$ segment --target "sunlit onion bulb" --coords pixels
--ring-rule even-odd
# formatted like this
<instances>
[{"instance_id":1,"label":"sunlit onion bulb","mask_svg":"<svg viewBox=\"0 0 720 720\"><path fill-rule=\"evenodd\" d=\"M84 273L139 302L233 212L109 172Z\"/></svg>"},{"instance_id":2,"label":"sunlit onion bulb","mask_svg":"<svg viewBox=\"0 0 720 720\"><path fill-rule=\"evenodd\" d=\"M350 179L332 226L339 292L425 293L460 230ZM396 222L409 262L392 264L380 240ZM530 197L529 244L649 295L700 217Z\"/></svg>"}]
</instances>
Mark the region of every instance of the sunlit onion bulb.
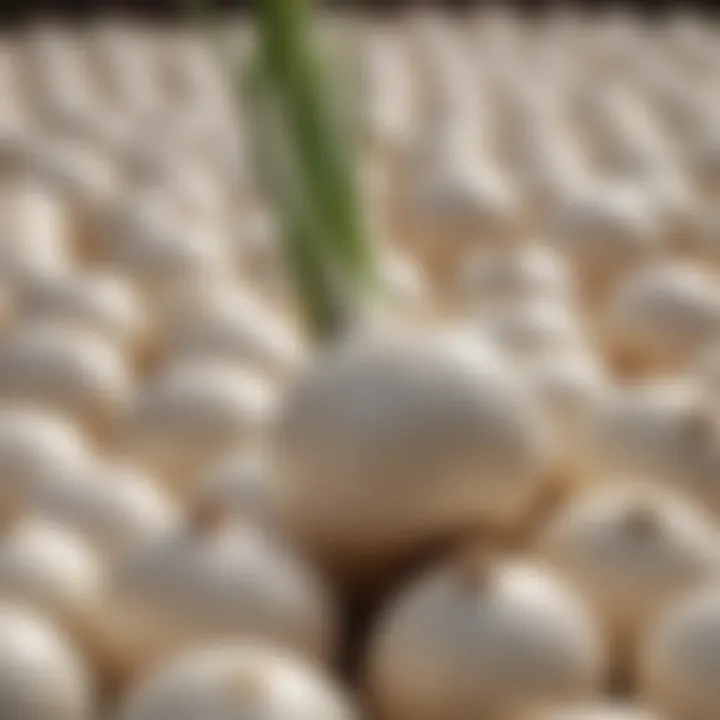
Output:
<instances>
[{"instance_id":1,"label":"sunlit onion bulb","mask_svg":"<svg viewBox=\"0 0 720 720\"><path fill-rule=\"evenodd\" d=\"M409 198L404 210L411 228L409 239L415 238L421 253L425 254L430 269L442 277L447 272L454 273L465 254L470 248L487 245L491 246L514 240L519 221L519 201L515 188L505 176L494 168L475 163L470 156L461 160L450 158L441 160L439 164L418 171L410 182Z\"/></svg>"},{"instance_id":2,"label":"sunlit onion bulb","mask_svg":"<svg viewBox=\"0 0 720 720\"><path fill-rule=\"evenodd\" d=\"M577 268L580 290L591 298L601 295L624 273L656 256L659 250L656 217L646 195L625 184L613 184L581 189L576 196L568 195L563 201L553 222L551 239L556 249L564 255Z\"/></svg>"},{"instance_id":3,"label":"sunlit onion bulb","mask_svg":"<svg viewBox=\"0 0 720 720\"><path fill-rule=\"evenodd\" d=\"M573 311L573 306L562 300L548 299L544 301L528 301L523 303L507 304L500 301L480 308L476 315L476 321L478 329L487 333L500 347L514 358L524 360L558 352L571 351L583 346L585 339L585 334L579 319Z\"/></svg>"},{"instance_id":4,"label":"sunlit onion bulb","mask_svg":"<svg viewBox=\"0 0 720 720\"><path fill-rule=\"evenodd\" d=\"M590 349L581 345L576 348L551 350L522 364L521 369L531 392L537 393L561 439L562 453L572 465L582 463L583 453L582 446L585 429L595 409L612 387L611 380Z\"/></svg>"},{"instance_id":5,"label":"sunlit onion bulb","mask_svg":"<svg viewBox=\"0 0 720 720\"><path fill-rule=\"evenodd\" d=\"M461 268L458 282L460 293L470 303L480 305L484 303L538 301L553 299L568 300L572 298L574 289L571 270L562 255L541 244L513 250L501 250L480 252Z\"/></svg>"},{"instance_id":6,"label":"sunlit onion bulb","mask_svg":"<svg viewBox=\"0 0 720 720\"><path fill-rule=\"evenodd\" d=\"M123 349L132 352L143 336L147 319L144 315L144 308L132 285L118 275L105 273L85 272L57 277L31 283L18 300L18 314L29 322L42 321L52 321L63 322L92 330Z\"/></svg>"},{"instance_id":7,"label":"sunlit onion bulb","mask_svg":"<svg viewBox=\"0 0 720 720\"><path fill-rule=\"evenodd\" d=\"M93 630L93 620L100 608L103 589L105 566L99 555L78 535L58 523L25 513L26 505L21 501L16 505L6 492L3 497L2 530L0 534L0 598L31 606L49 615L69 631L83 644L90 641Z\"/></svg>"},{"instance_id":8,"label":"sunlit onion bulb","mask_svg":"<svg viewBox=\"0 0 720 720\"><path fill-rule=\"evenodd\" d=\"M666 164L668 148L665 140L641 100L625 87L614 85L601 89L594 98L593 119L598 125L598 132L596 153L601 171L620 177L635 178L647 178L652 174L662 170Z\"/></svg>"},{"instance_id":9,"label":"sunlit onion bulb","mask_svg":"<svg viewBox=\"0 0 720 720\"><path fill-rule=\"evenodd\" d=\"M90 463L91 452L86 440L74 425L65 418L37 410L19 407L0 409L0 465L3 469L1 479L2 487L29 493L41 481L56 474L72 473Z\"/></svg>"},{"instance_id":10,"label":"sunlit onion bulb","mask_svg":"<svg viewBox=\"0 0 720 720\"><path fill-rule=\"evenodd\" d=\"M588 422L586 472L597 477L635 477L688 489L692 466L702 464L713 436L713 424L712 415L704 399L702 385L692 380L659 379L615 388L600 398Z\"/></svg>"},{"instance_id":11,"label":"sunlit onion bulb","mask_svg":"<svg viewBox=\"0 0 720 720\"><path fill-rule=\"evenodd\" d=\"M720 576L720 536L714 527L712 519L676 495L629 486L594 490L564 508L548 525L541 536L540 551L543 557L553 562L561 573L578 587L595 609L614 644L616 668L626 675L634 676L637 648L662 612L685 593L709 580Z\"/></svg>"},{"instance_id":12,"label":"sunlit onion bulb","mask_svg":"<svg viewBox=\"0 0 720 720\"><path fill-rule=\"evenodd\" d=\"M502 522L515 516L542 482L550 456L544 424L535 405L507 366L503 366L492 345L469 332L395 330L364 335L321 356L289 393L282 414L279 431L281 492L288 502L291 519L320 552L336 560L346 573L383 564L391 557L490 516Z\"/></svg>"},{"instance_id":13,"label":"sunlit onion bulb","mask_svg":"<svg viewBox=\"0 0 720 720\"><path fill-rule=\"evenodd\" d=\"M36 483L30 494L32 505L46 517L58 521L82 536L105 557L115 558L134 545L168 533L179 527L181 519L180 509L173 499L162 489L157 480L134 468L116 461L97 461L81 467L46 475Z\"/></svg>"},{"instance_id":14,"label":"sunlit onion bulb","mask_svg":"<svg viewBox=\"0 0 720 720\"><path fill-rule=\"evenodd\" d=\"M667 262L639 270L621 283L611 297L604 321L607 341L611 350L647 369L678 369L709 342L720 336L720 296L714 276L700 265L680 262Z\"/></svg>"},{"instance_id":15,"label":"sunlit onion bulb","mask_svg":"<svg viewBox=\"0 0 720 720\"><path fill-rule=\"evenodd\" d=\"M93 210L107 202L120 190L120 178L112 156L89 137L89 133L78 133L79 137L57 138L50 136L44 142L40 141L32 159L32 171L41 183L58 197L68 208L68 213L72 213L71 220L76 224L72 229L76 235L83 229L77 226L82 218L78 217L81 212Z\"/></svg>"},{"instance_id":16,"label":"sunlit onion bulb","mask_svg":"<svg viewBox=\"0 0 720 720\"><path fill-rule=\"evenodd\" d=\"M93 69L107 101L115 107L120 108L136 120L157 111L160 98L158 72L149 48L150 43L146 33L133 31L128 28L120 28L107 31L96 36L92 44Z\"/></svg>"},{"instance_id":17,"label":"sunlit onion bulb","mask_svg":"<svg viewBox=\"0 0 720 720\"><path fill-rule=\"evenodd\" d=\"M272 532L248 519L236 523L217 513L199 507L197 515L185 529L137 546L119 560L114 573L110 603L106 618L106 634L113 662L121 673L136 673L152 662L204 641L247 641L272 643L302 654L315 661L328 662L333 658L337 636L335 608L324 581L302 555L274 538Z\"/></svg>"},{"instance_id":18,"label":"sunlit onion bulb","mask_svg":"<svg viewBox=\"0 0 720 720\"><path fill-rule=\"evenodd\" d=\"M117 349L100 335L80 327L58 322L38 322L22 326L4 338L0 344L0 396L7 402L26 403L68 414L93 432L105 433L130 398L132 382L125 359Z\"/></svg>"},{"instance_id":19,"label":"sunlit onion bulb","mask_svg":"<svg viewBox=\"0 0 720 720\"><path fill-rule=\"evenodd\" d=\"M200 467L219 453L251 443L263 435L274 418L276 397L273 386L263 379L233 364L215 361L197 361L177 364L162 374L140 393L129 410L125 425L125 442L135 458L163 476L169 484L181 489Z\"/></svg>"},{"instance_id":20,"label":"sunlit onion bulb","mask_svg":"<svg viewBox=\"0 0 720 720\"><path fill-rule=\"evenodd\" d=\"M392 166L394 153L405 151L413 129L414 89L411 80L411 71L402 36L392 30L374 27L368 32L366 54L366 91L368 98L368 123L372 146L376 147L382 158Z\"/></svg>"},{"instance_id":21,"label":"sunlit onion bulb","mask_svg":"<svg viewBox=\"0 0 720 720\"><path fill-rule=\"evenodd\" d=\"M158 58L158 65L160 85L159 91L166 95L170 103L180 109L190 107L195 103L210 104L223 96L229 89L226 85L222 67L213 51L203 39L189 34L175 33L170 38L162 57Z\"/></svg>"},{"instance_id":22,"label":"sunlit onion bulb","mask_svg":"<svg viewBox=\"0 0 720 720\"><path fill-rule=\"evenodd\" d=\"M170 206L164 203L132 198L109 211L106 223L107 232L103 253L112 266L126 273L137 282L148 297L155 298L162 294L172 292L194 278L206 274L221 273L229 260L227 256L228 251L223 237L194 223L180 223L178 218L172 214Z\"/></svg>"},{"instance_id":23,"label":"sunlit onion bulb","mask_svg":"<svg viewBox=\"0 0 720 720\"><path fill-rule=\"evenodd\" d=\"M41 122L52 119L57 112L62 113L66 120L76 117L80 119L92 117L95 106L95 95L89 79L81 45L69 32L48 26L42 27L36 26L24 39L24 51L26 76L25 80Z\"/></svg>"},{"instance_id":24,"label":"sunlit onion bulb","mask_svg":"<svg viewBox=\"0 0 720 720\"><path fill-rule=\"evenodd\" d=\"M182 296L178 296L175 316L165 338L165 353L175 360L212 359L238 363L275 377L283 377L297 370L302 364L305 351L302 340L286 320L253 295L233 287L226 293L213 291L205 297L206 302L197 306L197 313L183 311Z\"/></svg>"},{"instance_id":25,"label":"sunlit onion bulb","mask_svg":"<svg viewBox=\"0 0 720 720\"><path fill-rule=\"evenodd\" d=\"M720 694L716 680L716 659L720 642L720 593L717 582L697 591L683 598L660 619L644 647L640 670L640 687L644 697L669 718L685 718L689 720L710 720L716 716L720 706Z\"/></svg>"},{"instance_id":26,"label":"sunlit onion bulb","mask_svg":"<svg viewBox=\"0 0 720 720\"><path fill-rule=\"evenodd\" d=\"M7 284L20 286L29 279L40 278L58 275L68 271L71 266L70 241L66 216L62 204L42 190L40 186L21 182L0 189L0 233L3 239L0 249L0 276Z\"/></svg>"},{"instance_id":27,"label":"sunlit onion bulb","mask_svg":"<svg viewBox=\"0 0 720 720\"><path fill-rule=\"evenodd\" d=\"M241 717L249 713L258 720L275 720L280 717L290 720L312 717L316 720L355 720L358 716L352 704L334 682L317 669L294 657L260 646L247 644L217 646L194 651L176 658L154 670L122 699L119 720L159 720L170 717L180 720L191 720L199 715L205 717Z\"/></svg>"},{"instance_id":28,"label":"sunlit onion bulb","mask_svg":"<svg viewBox=\"0 0 720 720\"><path fill-rule=\"evenodd\" d=\"M544 569L522 561L486 559L471 556L461 562L440 567L411 582L382 614L372 636L368 665L370 693L381 716L390 720L412 717L433 720L453 716L506 717L530 708L594 698L603 684L604 658L601 636L581 600L566 585Z\"/></svg>"},{"instance_id":29,"label":"sunlit onion bulb","mask_svg":"<svg viewBox=\"0 0 720 720\"><path fill-rule=\"evenodd\" d=\"M0 609L0 713L9 720L91 720L95 717L96 705L95 691L91 674L77 650L57 628L43 616L24 607L5 603Z\"/></svg>"}]
</instances>

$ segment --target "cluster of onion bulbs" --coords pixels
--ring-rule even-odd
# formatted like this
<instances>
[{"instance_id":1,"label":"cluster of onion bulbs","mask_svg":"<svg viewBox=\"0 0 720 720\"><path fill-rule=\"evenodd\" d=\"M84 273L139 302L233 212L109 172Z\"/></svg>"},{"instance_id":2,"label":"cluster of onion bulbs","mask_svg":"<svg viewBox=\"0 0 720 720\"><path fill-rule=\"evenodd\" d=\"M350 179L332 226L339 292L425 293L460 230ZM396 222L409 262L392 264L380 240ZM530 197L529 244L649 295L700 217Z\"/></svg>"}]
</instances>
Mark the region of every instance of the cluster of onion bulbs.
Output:
<instances>
[{"instance_id":1,"label":"cluster of onion bulbs","mask_svg":"<svg viewBox=\"0 0 720 720\"><path fill-rule=\"evenodd\" d=\"M249 19L229 24L211 39L200 32L112 20L77 28L40 23L0 37L0 719L9 720L716 720L720 717L720 46L716 29L699 18L675 16L652 25L626 14L586 18L566 12L537 19L489 10L461 17L417 11L387 18L320 16L317 42L357 122L363 200L382 283L378 306L338 341L318 345L307 333L283 255L278 219L251 171L252 133L227 70L249 63L257 42Z\"/></svg>"}]
</instances>

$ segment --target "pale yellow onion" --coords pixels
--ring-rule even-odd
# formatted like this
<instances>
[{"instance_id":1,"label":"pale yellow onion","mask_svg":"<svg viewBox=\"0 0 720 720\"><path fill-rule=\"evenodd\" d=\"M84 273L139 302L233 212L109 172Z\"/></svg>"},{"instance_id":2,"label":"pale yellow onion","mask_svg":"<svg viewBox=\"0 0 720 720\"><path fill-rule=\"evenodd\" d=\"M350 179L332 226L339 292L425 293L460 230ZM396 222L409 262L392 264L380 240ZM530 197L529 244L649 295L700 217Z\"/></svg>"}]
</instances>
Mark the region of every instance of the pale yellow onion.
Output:
<instances>
[{"instance_id":1,"label":"pale yellow onion","mask_svg":"<svg viewBox=\"0 0 720 720\"><path fill-rule=\"evenodd\" d=\"M3 239L0 249L0 275L6 283L21 285L29 278L52 276L67 272L71 265L70 241L66 217L61 203L38 187L22 182L0 190L0 233Z\"/></svg>"},{"instance_id":2,"label":"pale yellow onion","mask_svg":"<svg viewBox=\"0 0 720 720\"><path fill-rule=\"evenodd\" d=\"M583 349L581 345L577 349L550 351L521 364L521 370L527 382L530 391L537 394L547 411L548 416L560 438L561 453L570 468L583 467L583 454L582 445L586 426L595 409L612 387L611 379L589 349Z\"/></svg>"},{"instance_id":3,"label":"pale yellow onion","mask_svg":"<svg viewBox=\"0 0 720 720\"><path fill-rule=\"evenodd\" d=\"M7 402L28 403L68 414L86 425L90 430L104 432L130 398L132 389L132 381L125 359L117 349L100 335L69 324L57 322L39 322L24 325L5 337L0 344L0 396Z\"/></svg>"},{"instance_id":4,"label":"pale yellow onion","mask_svg":"<svg viewBox=\"0 0 720 720\"><path fill-rule=\"evenodd\" d=\"M536 244L528 247L480 252L469 260L461 269L458 281L461 295L470 303L531 301L554 299L566 300L573 297L574 289L571 269L561 254L542 244Z\"/></svg>"},{"instance_id":5,"label":"pale yellow onion","mask_svg":"<svg viewBox=\"0 0 720 720\"><path fill-rule=\"evenodd\" d=\"M93 677L83 658L63 633L43 616L24 607L4 603L0 609L0 714L8 720L91 720L95 717L96 701Z\"/></svg>"},{"instance_id":6,"label":"pale yellow onion","mask_svg":"<svg viewBox=\"0 0 720 720\"><path fill-rule=\"evenodd\" d=\"M139 394L128 411L125 423L126 442L129 450L141 462L163 474L166 481L180 489L208 459L224 451L250 443L262 436L274 419L276 399L275 388L264 379L233 364L214 361L177 363L162 374Z\"/></svg>"},{"instance_id":7,"label":"pale yellow onion","mask_svg":"<svg viewBox=\"0 0 720 720\"><path fill-rule=\"evenodd\" d=\"M3 507L3 527L0 536L0 595L3 599L34 607L52 617L75 636L82 645L92 641L94 619L100 609L105 579L105 565L99 555L78 535L59 524L31 514L23 514L23 502L16 505L11 501Z\"/></svg>"},{"instance_id":8,"label":"pale yellow onion","mask_svg":"<svg viewBox=\"0 0 720 720\"><path fill-rule=\"evenodd\" d=\"M399 202L400 225L393 231L407 248L420 253L426 262L428 270L443 281L449 272L451 282L461 260L470 249L479 246L496 245L517 240L521 221L520 200L516 188L509 178L496 168L478 158L475 150L471 147L441 153L438 159L431 155L440 151L432 149L430 158L410 158L407 171L409 178Z\"/></svg>"},{"instance_id":9,"label":"pale yellow onion","mask_svg":"<svg viewBox=\"0 0 720 720\"><path fill-rule=\"evenodd\" d=\"M583 346L586 336L580 318L576 316L575 309L572 304L566 301L549 298L545 300L533 300L512 304L500 301L480 307L475 316L475 323L479 330L484 331L506 352L514 358L531 359L547 354L574 350Z\"/></svg>"},{"instance_id":10,"label":"pale yellow onion","mask_svg":"<svg viewBox=\"0 0 720 720\"><path fill-rule=\"evenodd\" d=\"M508 159L529 200L536 206L535 212L538 219L544 220L552 216L552 212L562 200L590 181L589 165L587 155L577 136L577 132L573 132L568 119L552 100L539 89L536 82L531 82L529 98L515 98L517 107L511 107L510 127L506 129L508 135L507 148Z\"/></svg>"},{"instance_id":11,"label":"pale yellow onion","mask_svg":"<svg viewBox=\"0 0 720 720\"><path fill-rule=\"evenodd\" d=\"M73 471L90 463L92 455L86 440L76 426L65 418L35 409L20 407L5 407L0 412L0 465L2 469L2 486L12 490L29 491L46 477Z\"/></svg>"},{"instance_id":12,"label":"pale yellow onion","mask_svg":"<svg viewBox=\"0 0 720 720\"><path fill-rule=\"evenodd\" d=\"M668 149L666 141L641 99L627 87L620 84L612 84L608 87L601 87L595 95L592 111L592 119L598 126L596 149L602 171L626 178L646 178L662 169Z\"/></svg>"},{"instance_id":13,"label":"pale yellow onion","mask_svg":"<svg viewBox=\"0 0 720 720\"><path fill-rule=\"evenodd\" d=\"M169 339L181 333L184 326L201 324L214 315L222 313L223 307L234 299L247 297L250 304L257 302L252 292L246 292L232 273L217 274L213 272L187 278L186 282L172 291L161 295L148 305L148 309L152 316L157 348L161 350Z\"/></svg>"},{"instance_id":14,"label":"pale yellow onion","mask_svg":"<svg viewBox=\"0 0 720 720\"><path fill-rule=\"evenodd\" d=\"M280 423L278 461L282 494L292 521L320 552L336 559L345 572L385 562L393 555L490 518L503 523L516 516L541 485L553 452L548 446L547 429L536 405L487 341L463 329L456 331L392 327L387 331L365 333L322 355L289 392Z\"/></svg>"},{"instance_id":15,"label":"pale yellow onion","mask_svg":"<svg viewBox=\"0 0 720 720\"><path fill-rule=\"evenodd\" d=\"M48 26L42 27L35 25L24 38L23 56L25 60L23 64L25 87L31 99L35 112L42 122L53 117L56 110L62 112L66 121L71 118L84 118L92 115L95 99L82 57L83 53L81 46L69 31Z\"/></svg>"},{"instance_id":16,"label":"pale yellow onion","mask_svg":"<svg viewBox=\"0 0 720 720\"><path fill-rule=\"evenodd\" d=\"M101 272L81 272L29 283L24 293L20 296L18 312L27 321L63 321L92 330L124 349L133 350L144 334L147 318L144 314L145 310L133 286L119 274Z\"/></svg>"},{"instance_id":17,"label":"pale yellow onion","mask_svg":"<svg viewBox=\"0 0 720 720\"><path fill-rule=\"evenodd\" d=\"M563 576L574 583L594 608L614 644L614 661L618 671L630 676L634 673L637 649L664 610L685 593L720 575L720 537L711 517L676 495L631 485L593 489L565 507L552 519L542 533L539 544L540 555L554 564Z\"/></svg>"},{"instance_id":18,"label":"pale yellow onion","mask_svg":"<svg viewBox=\"0 0 720 720\"><path fill-rule=\"evenodd\" d=\"M644 647L640 669L640 688L644 697L670 720L713 720L720 709L720 693L717 682L716 658L720 647L720 591L716 582L685 596L658 621Z\"/></svg>"},{"instance_id":19,"label":"pale yellow onion","mask_svg":"<svg viewBox=\"0 0 720 720\"><path fill-rule=\"evenodd\" d=\"M607 404L599 403L600 412L588 425L594 438L594 448L588 455L584 473L589 477L603 475L607 477L629 475L645 480L649 485L663 485L699 504L716 517L720 511L720 419L706 390L699 381L674 382L664 377L645 388L618 395Z\"/></svg>"},{"instance_id":20,"label":"pale yellow onion","mask_svg":"<svg viewBox=\"0 0 720 720\"><path fill-rule=\"evenodd\" d=\"M412 581L380 616L372 636L368 661L369 689L380 716L389 720L411 718L430 720L452 717L513 717L512 713L553 703L569 702L595 698L603 686L605 661L601 635L579 597L551 573L526 561L470 556L431 571Z\"/></svg>"},{"instance_id":21,"label":"pale yellow onion","mask_svg":"<svg viewBox=\"0 0 720 720\"><path fill-rule=\"evenodd\" d=\"M480 163L472 164L472 159L465 157L461 160L449 157L441 160L436 167L430 167L416 178L416 192L406 212L414 214L419 222L430 226L430 231L441 234L433 240L438 243L467 242L472 241L499 242L508 236L517 217L517 200L507 178Z\"/></svg>"},{"instance_id":22,"label":"pale yellow onion","mask_svg":"<svg viewBox=\"0 0 720 720\"><path fill-rule=\"evenodd\" d=\"M292 656L261 646L247 644L243 645L223 645L200 649L176 658L156 669L128 693L121 703L119 720L163 720L171 717L177 720L194 720L198 717L240 717L250 713L258 720L301 719L311 717L315 720L355 720L359 717L352 703L334 681L317 669Z\"/></svg>"},{"instance_id":23,"label":"pale yellow onion","mask_svg":"<svg viewBox=\"0 0 720 720\"><path fill-rule=\"evenodd\" d=\"M32 156L32 171L41 183L72 206L76 214L82 209L106 202L120 189L118 172L110 156L86 137L57 139L50 136L39 143Z\"/></svg>"},{"instance_id":24,"label":"pale yellow onion","mask_svg":"<svg viewBox=\"0 0 720 720\"><path fill-rule=\"evenodd\" d=\"M700 264L680 262L667 262L640 269L629 276L611 295L605 315L601 322L608 345L624 362L628 360L640 368L665 370L676 369L686 363L705 345L720 335L720 294L714 276Z\"/></svg>"},{"instance_id":25,"label":"pale yellow onion","mask_svg":"<svg viewBox=\"0 0 720 720\"><path fill-rule=\"evenodd\" d=\"M655 256L659 250L657 219L646 195L626 183L612 183L586 188L580 188L574 196L567 196L558 210L550 231L552 244L557 250L565 255L578 270L580 290L592 296L602 292L623 273Z\"/></svg>"},{"instance_id":26,"label":"pale yellow onion","mask_svg":"<svg viewBox=\"0 0 720 720\"><path fill-rule=\"evenodd\" d=\"M338 627L334 602L323 579L301 554L274 537L272 533L247 518L237 523L212 509L201 508L185 529L137 546L119 560L115 568L106 617L106 641L111 661L121 674L135 673L162 658L204 641L244 641L273 643L300 653L316 662L331 662L335 653Z\"/></svg>"},{"instance_id":27,"label":"pale yellow onion","mask_svg":"<svg viewBox=\"0 0 720 720\"><path fill-rule=\"evenodd\" d=\"M367 34L365 56L367 79L367 119L369 133L380 153L404 151L412 131L414 117L413 88L407 54L402 42L402 36L394 29L375 26Z\"/></svg>"},{"instance_id":28,"label":"pale yellow onion","mask_svg":"<svg viewBox=\"0 0 720 720\"><path fill-rule=\"evenodd\" d=\"M136 28L119 27L105 29L93 39L93 68L108 101L135 119L156 109L159 101L157 69L152 60L152 55L149 51L149 41L145 32L137 32Z\"/></svg>"},{"instance_id":29,"label":"pale yellow onion","mask_svg":"<svg viewBox=\"0 0 720 720\"><path fill-rule=\"evenodd\" d=\"M653 381L612 388L599 401L588 419L587 432L584 449L587 453L585 473L602 478L633 476L688 489L690 471L694 463L700 463L712 437L712 414L703 398L702 386L692 379L659 378Z\"/></svg>"},{"instance_id":30,"label":"pale yellow onion","mask_svg":"<svg viewBox=\"0 0 720 720\"><path fill-rule=\"evenodd\" d=\"M164 57L159 58L158 65L163 86L161 91L166 93L170 100L181 107L196 102L206 102L226 90L222 66L212 47L208 43L206 39L195 34L174 33L167 38Z\"/></svg>"},{"instance_id":31,"label":"pale yellow onion","mask_svg":"<svg viewBox=\"0 0 720 720\"><path fill-rule=\"evenodd\" d=\"M81 468L63 469L57 468L55 473L45 475L36 483L30 494L32 505L46 517L61 523L83 537L98 551L111 559L121 554L133 545L164 535L179 527L182 518L179 505L163 489L159 482L138 469L120 461L107 460L88 463Z\"/></svg>"},{"instance_id":32,"label":"pale yellow onion","mask_svg":"<svg viewBox=\"0 0 720 720\"><path fill-rule=\"evenodd\" d=\"M182 286L194 277L221 272L229 260L227 256L228 249L222 236L174 217L169 206L158 202L131 197L110 210L106 222L107 233L103 249L106 258L114 267L125 272L136 281L147 295L153 298Z\"/></svg>"},{"instance_id":33,"label":"pale yellow onion","mask_svg":"<svg viewBox=\"0 0 720 720\"><path fill-rule=\"evenodd\" d=\"M212 359L238 363L273 376L285 376L302 366L305 350L302 339L287 321L252 294L233 288L230 292L208 295L205 307L198 307L198 314L188 316L183 313L181 305L165 340L165 350L172 359Z\"/></svg>"}]
</instances>

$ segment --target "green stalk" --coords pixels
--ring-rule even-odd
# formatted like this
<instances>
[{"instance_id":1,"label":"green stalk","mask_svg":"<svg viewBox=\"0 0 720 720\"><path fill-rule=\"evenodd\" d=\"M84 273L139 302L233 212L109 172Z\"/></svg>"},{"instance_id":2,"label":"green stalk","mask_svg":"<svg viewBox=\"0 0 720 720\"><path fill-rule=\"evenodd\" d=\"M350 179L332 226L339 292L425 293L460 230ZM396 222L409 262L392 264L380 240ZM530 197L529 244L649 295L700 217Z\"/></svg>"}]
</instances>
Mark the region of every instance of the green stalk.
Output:
<instances>
[{"instance_id":1,"label":"green stalk","mask_svg":"<svg viewBox=\"0 0 720 720\"><path fill-rule=\"evenodd\" d=\"M337 113L337 105L330 101L328 94L329 83L314 51L309 3L305 0L258 0L257 12L261 41L261 62L278 96L300 169L298 181L304 184L308 212L315 218L320 231L316 241L322 248L322 260L336 264L336 269L357 293L363 294L373 290L376 279L371 245L366 240L358 184L355 175L348 128L343 126Z\"/></svg>"},{"instance_id":2,"label":"green stalk","mask_svg":"<svg viewBox=\"0 0 720 720\"><path fill-rule=\"evenodd\" d=\"M310 331L318 339L333 337L342 330L343 299L334 291L328 270L336 264L334 258L328 257L325 231L319 220L303 177L301 165L288 128L287 117L282 110L274 84L261 64L251 67L243 101L250 116L249 128L254 132L250 147L254 154L254 165L261 192L271 199L280 219L280 231L285 259L292 277L300 306Z\"/></svg>"},{"instance_id":3,"label":"green stalk","mask_svg":"<svg viewBox=\"0 0 720 720\"><path fill-rule=\"evenodd\" d=\"M331 104L325 96L326 80L313 51L307 0L260 0L258 11L265 64L280 92L287 112L290 129L294 134L300 158L306 172L304 180L311 184L311 191L318 204L317 210L326 226L338 234L332 249L355 266L359 265L362 272L369 272L369 259L363 242L356 187L342 132L332 114Z\"/></svg>"},{"instance_id":4,"label":"green stalk","mask_svg":"<svg viewBox=\"0 0 720 720\"><path fill-rule=\"evenodd\" d=\"M234 82L240 91L238 98L241 108L249 117L248 127L254 134L250 144L255 154L255 165L263 191L280 216L280 228L285 258L293 278L300 306L310 330L318 340L334 338L345 329L349 315L361 307L366 295L375 289L376 277L372 248L366 237L349 127L341 121L337 103L331 101L330 86L313 46L311 8L308 0L257 0L256 11L259 51L255 64L246 78L238 79L236 68L232 68ZM196 26L210 27L207 0L186 0L187 13Z\"/></svg>"}]
</instances>

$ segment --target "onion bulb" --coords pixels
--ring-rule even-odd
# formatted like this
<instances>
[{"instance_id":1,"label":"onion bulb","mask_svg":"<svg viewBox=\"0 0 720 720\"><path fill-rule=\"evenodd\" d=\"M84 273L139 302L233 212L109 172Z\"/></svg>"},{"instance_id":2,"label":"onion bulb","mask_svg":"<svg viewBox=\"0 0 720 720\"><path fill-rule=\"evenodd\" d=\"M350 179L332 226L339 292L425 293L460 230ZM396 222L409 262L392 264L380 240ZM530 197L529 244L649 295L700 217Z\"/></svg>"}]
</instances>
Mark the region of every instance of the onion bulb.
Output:
<instances>
[{"instance_id":1,"label":"onion bulb","mask_svg":"<svg viewBox=\"0 0 720 720\"><path fill-rule=\"evenodd\" d=\"M358 716L352 704L338 687L319 670L292 656L254 645L223 645L196 650L176 658L152 671L146 678L130 691L121 704L119 720L195 720L200 717L213 718L232 718L250 716L259 720L274 720L279 717L289 720L308 718L315 720L355 720Z\"/></svg>"},{"instance_id":2,"label":"onion bulb","mask_svg":"<svg viewBox=\"0 0 720 720\"><path fill-rule=\"evenodd\" d=\"M523 561L489 559L471 555L457 563L438 568L410 583L382 615L371 642L368 664L370 692L381 717L391 720L411 717L432 720L451 717L513 717L515 713L549 704L592 699L603 686L605 657L598 631L580 599L560 581L543 569Z\"/></svg>"},{"instance_id":3,"label":"onion bulb","mask_svg":"<svg viewBox=\"0 0 720 720\"><path fill-rule=\"evenodd\" d=\"M2 339L0 346L0 396L7 402L28 403L66 414L87 425L88 429L104 433L129 398L132 386L128 367L122 354L99 334L62 322L38 322L24 325Z\"/></svg>"},{"instance_id":4,"label":"onion bulb","mask_svg":"<svg viewBox=\"0 0 720 720\"><path fill-rule=\"evenodd\" d=\"M564 577L574 582L595 609L615 644L616 666L623 673L633 673L637 647L660 614L680 596L710 579L720 576L720 537L710 517L675 495L622 485L594 490L570 504L548 523L540 539L540 553L557 567Z\"/></svg>"},{"instance_id":5,"label":"onion bulb","mask_svg":"<svg viewBox=\"0 0 720 720\"><path fill-rule=\"evenodd\" d=\"M234 639L276 643L318 661L330 661L335 650L336 633L334 605L324 582L304 559L247 517L235 523L226 512L200 506L186 529L136 546L120 559L115 569L110 597L111 606L106 614L106 641L111 660L120 673L136 672L149 663L204 640Z\"/></svg>"},{"instance_id":6,"label":"onion bulb","mask_svg":"<svg viewBox=\"0 0 720 720\"><path fill-rule=\"evenodd\" d=\"M291 390L281 414L279 433L278 473L291 524L325 557L351 572L371 568L409 550L492 517L493 521L512 522L541 487L553 455L540 411L513 373L503 366L492 347L466 332L398 332L357 338L322 356Z\"/></svg>"},{"instance_id":7,"label":"onion bulb","mask_svg":"<svg viewBox=\"0 0 720 720\"><path fill-rule=\"evenodd\" d=\"M686 363L708 342L720 336L720 296L714 276L699 265L675 262L661 264L639 270L620 285L612 295L604 322L606 339L611 349L642 369L674 370Z\"/></svg>"},{"instance_id":8,"label":"onion bulb","mask_svg":"<svg viewBox=\"0 0 720 720\"><path fill-rule=\"evenodd\" d=\"M717 583L713 583L684 597L659 620L643 649L640 674L640 687L644 697L669 719L682 718L688 720L713 720L720 710L720 689L717 682L718 673L717 658L720 652L720 589Z\"/></svg>"},{"instance_id":9,"label":"onion bulb","mask_svg":"<svg viewBox=\"0 0 720 720\"><path fill-rule=\"evenodd\" d=\"M156 471L178 489L210 458L232 448L250 444L262 436L274 418L276 398L273 386L256 375L226 362L210 361L190 361L177 363L159 375L133 402L125 419L125 442L129 452L141 463Z\"/></svg>"},{"instance_id":10,"label":"onion bulb","mask_svg":"<svg viewBox=\"0 0 720 720\"><path fill-rule=\"evenodd\" d=\"M18 606L3 604L0 608L0 715L7 720L92 720L95 716L95 694L91 675L83 659L67 638L43 616Z\"/></svg>"}]
</instances>

